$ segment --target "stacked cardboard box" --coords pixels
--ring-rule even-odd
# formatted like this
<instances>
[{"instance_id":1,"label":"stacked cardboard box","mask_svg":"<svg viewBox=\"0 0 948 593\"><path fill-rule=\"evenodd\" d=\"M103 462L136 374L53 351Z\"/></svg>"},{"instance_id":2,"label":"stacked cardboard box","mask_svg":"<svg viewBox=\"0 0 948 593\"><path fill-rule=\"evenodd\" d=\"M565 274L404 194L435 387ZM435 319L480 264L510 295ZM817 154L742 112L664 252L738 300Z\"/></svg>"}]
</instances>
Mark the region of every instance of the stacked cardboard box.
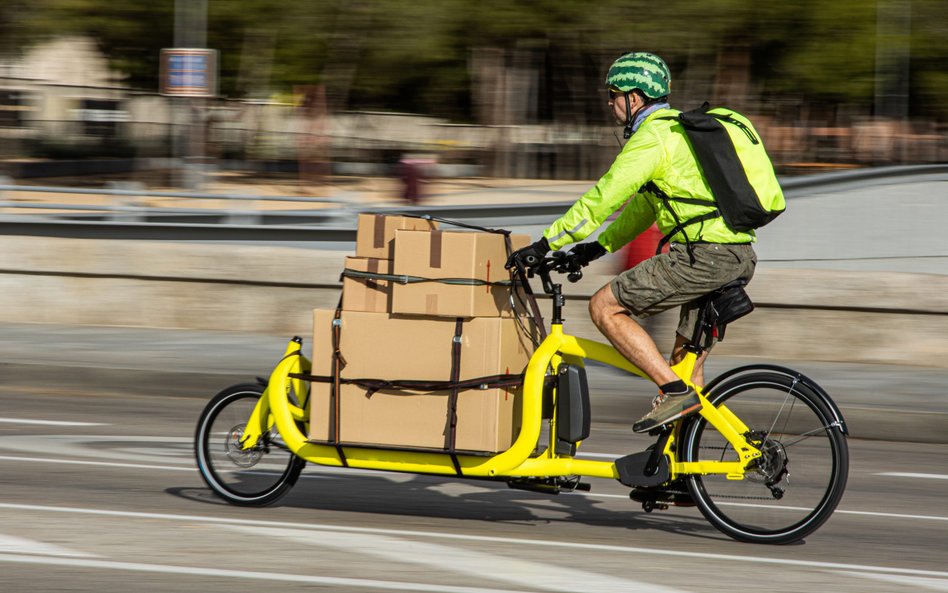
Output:
<instances>
[{"instance_id":1,"label":"stacked cardboard box","mask_svg":"<svg viewBox=\"0 0 948 593\"><path fill-rule=\"evenodd\" d=\"M510 278L504 269L507 252L502 234L441 230L433 222L407 217L360 215L355 258L346 258L347 270L408 277L408 284L358 274L345 276L338 324L342 379L450 381L455 340L460 317L458 381L522 372L531 356L536 336L523 331L524 325L511 315L509 287L495 283ZM338 441L347 444L434 449L451 447L450 391L375 390L353 384L341 384L336 404L331 399L332 384L314 381L311 398L311 439L318 442L333 442L333 417L338 405ZM457 394L453 446L457 451L496 452L508 448L519 432L519 390L494 388L460 390ZM314 315L313 375L332 375L334 310L315 310ZM528 244L527 236L511 236L514 248ZM450 279L448 284L436 281Z\"/></svg>"},{"instance_id":2,"label":"stacked cardboard box","mask_svg":"<svg viewBox=\"0 0 948 593\"><path fill-rule=\"evenodd\" d=\"M511 313L510 288L495 282L510 278L504 266L508 257L504 237L498 234L434 230L429 232L398 230L395 242L398 255L394 262L394 271L396 275L442 280L476 281L474 285L461 283L423 282L394 285L392 297L392 311L396 313L454 317L490 317ZM524 235L513 235L510 240L514 250L527 245L530 238Z\"/></svg>"}]
</instances>

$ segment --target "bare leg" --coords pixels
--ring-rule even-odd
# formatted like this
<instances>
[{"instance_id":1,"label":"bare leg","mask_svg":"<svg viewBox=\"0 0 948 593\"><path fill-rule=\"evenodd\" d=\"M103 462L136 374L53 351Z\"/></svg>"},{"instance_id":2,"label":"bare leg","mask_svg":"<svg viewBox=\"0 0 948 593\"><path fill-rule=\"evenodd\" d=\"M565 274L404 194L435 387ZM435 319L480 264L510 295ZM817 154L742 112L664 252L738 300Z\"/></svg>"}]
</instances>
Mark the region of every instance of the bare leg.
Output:
<instances>
[{"instance_id":1,"label":"bare leg","mask_svg":"<svg viewBox=\"0 0 948 593\"><path fill-rule=\"evenodd\" d=\"M648 333L632 318L627 310L617 302L610 287L607 283L591 298L589 307L590 315L595 325L621 354L640 369L654 382L660 386L678 379Z\"/></svg>"},{"instance_id":2,"label":"bare leg","mask_svg":"<svg viewBox=\"0 0 948 593\"><path fill-rule=\"evenodd\" d=\"M703 388L705 384L704 375L704 364L711 350L706 348L697 359L692 374L691 381L696 385ZM676 334L676 339L670 362L673 365L679 363L684 357L686 353L685 347L688 343L688 340L679 334Z\"/></svg>"}]
</instances>

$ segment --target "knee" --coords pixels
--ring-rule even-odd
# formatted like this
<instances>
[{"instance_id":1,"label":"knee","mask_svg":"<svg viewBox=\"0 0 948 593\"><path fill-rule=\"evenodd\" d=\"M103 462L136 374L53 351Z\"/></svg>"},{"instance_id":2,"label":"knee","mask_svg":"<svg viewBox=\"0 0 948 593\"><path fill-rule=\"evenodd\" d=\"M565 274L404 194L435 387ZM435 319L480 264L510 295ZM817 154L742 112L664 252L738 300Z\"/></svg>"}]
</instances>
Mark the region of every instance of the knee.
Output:
<instances>
[{"instance_id":1,"label":"knee","mask_svg":"<svg viewBox=\"0 0 948 593\"><path fill-rule=\"evenodd\" d=\"M608 322L610 318L618 312L619 307L611 291L611 287L607 285L595 293L591 298L589 304L589 311L590 317L596 327L602 329Z\"/></svg>"}]
</instances>

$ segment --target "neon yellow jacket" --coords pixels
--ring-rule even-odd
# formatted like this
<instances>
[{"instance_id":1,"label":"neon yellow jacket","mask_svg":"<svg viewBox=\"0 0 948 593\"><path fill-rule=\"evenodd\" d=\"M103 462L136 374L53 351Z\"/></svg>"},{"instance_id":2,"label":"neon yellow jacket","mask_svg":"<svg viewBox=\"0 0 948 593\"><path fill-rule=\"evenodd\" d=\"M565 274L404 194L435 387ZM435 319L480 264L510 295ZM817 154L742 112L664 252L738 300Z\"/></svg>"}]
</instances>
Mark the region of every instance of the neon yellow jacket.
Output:
<instances>
[{"instance_id":1,"label":"neon yellow jacket","mask_svg":"<svg viewBox=\"0 0 948 593\"><path fill-rule=\"evenodd\" d=\"M671 212L653 192L639 190L650 181L669 196L708 200L709 206L670 201L681 222L706 213L714 208L712 193L699 168L682 127L675 121L666 118L680 113L672 109L659 109L647 117L625 145L607 172L560 218L543 232L553 250L584 239L596 230L622 205L626 206L617 218L599 235L598 240L609 252L615 252L655 223L663 235L667 235L677 224ZM727 227L722 218L718 217L688 226L670 239L674 242L685 242L685 233L690 241L698 240L716 243L745 243L757 240L753 232L734 232Z\"/></svg>"}]
</instances>

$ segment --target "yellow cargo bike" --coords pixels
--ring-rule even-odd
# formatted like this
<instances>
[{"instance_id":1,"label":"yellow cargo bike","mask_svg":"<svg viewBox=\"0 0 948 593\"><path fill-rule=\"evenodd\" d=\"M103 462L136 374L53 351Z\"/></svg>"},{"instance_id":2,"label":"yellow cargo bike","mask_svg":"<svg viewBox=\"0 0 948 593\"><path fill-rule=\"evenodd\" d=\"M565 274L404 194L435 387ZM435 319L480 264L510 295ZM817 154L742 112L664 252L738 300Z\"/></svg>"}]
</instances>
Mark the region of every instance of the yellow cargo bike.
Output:
<instances>
[{"instance_id":1,"label":"yellow cargo bike","mask_svg":"<svg viewBox=\"0 0 948 593\"><path fill-rule=\"evenodd\" d=\"M814 532L832 515L844 492L848 471L847 428L838 407L820 386L799 372L773 365L755 364L727 371L697 390L704 406L699 414L653 430L655 443L643 451L610 460L579 459L577 452L590 433L590 398L584 361L597 361L639 376L645 376L609 345L572 336L564 331L562 313L565 300L561 285L552 280L553 273L568 273L572 282L581 276L564 254L556 251L530 270L514 270L512 285L531 301L530 278L539 277L552 305L551 325L520 376L493 379L520 386L520 431L508 449L490 454L316 442L309 439L310 405L311 363L303 353L302 339L293 338L267 381L231 386L212 398L202 413L196 430L195 451L201 476L216 495L235 505L258 506L275 502L295 484L305 464L437 475L452 479L488 480L551 494L591 488L582 478L612 478L631 488L631 496L647 512L681 502L693 503L714 527L739 541L780 544L795 542ZM692 349L674 370L689 385L696 358L703 351L702 336L721 331L729 320L727 306L736 287L725 287L707 296ZM532 322L542 324L534 299Z\"/></svg>"}]
</instances>

